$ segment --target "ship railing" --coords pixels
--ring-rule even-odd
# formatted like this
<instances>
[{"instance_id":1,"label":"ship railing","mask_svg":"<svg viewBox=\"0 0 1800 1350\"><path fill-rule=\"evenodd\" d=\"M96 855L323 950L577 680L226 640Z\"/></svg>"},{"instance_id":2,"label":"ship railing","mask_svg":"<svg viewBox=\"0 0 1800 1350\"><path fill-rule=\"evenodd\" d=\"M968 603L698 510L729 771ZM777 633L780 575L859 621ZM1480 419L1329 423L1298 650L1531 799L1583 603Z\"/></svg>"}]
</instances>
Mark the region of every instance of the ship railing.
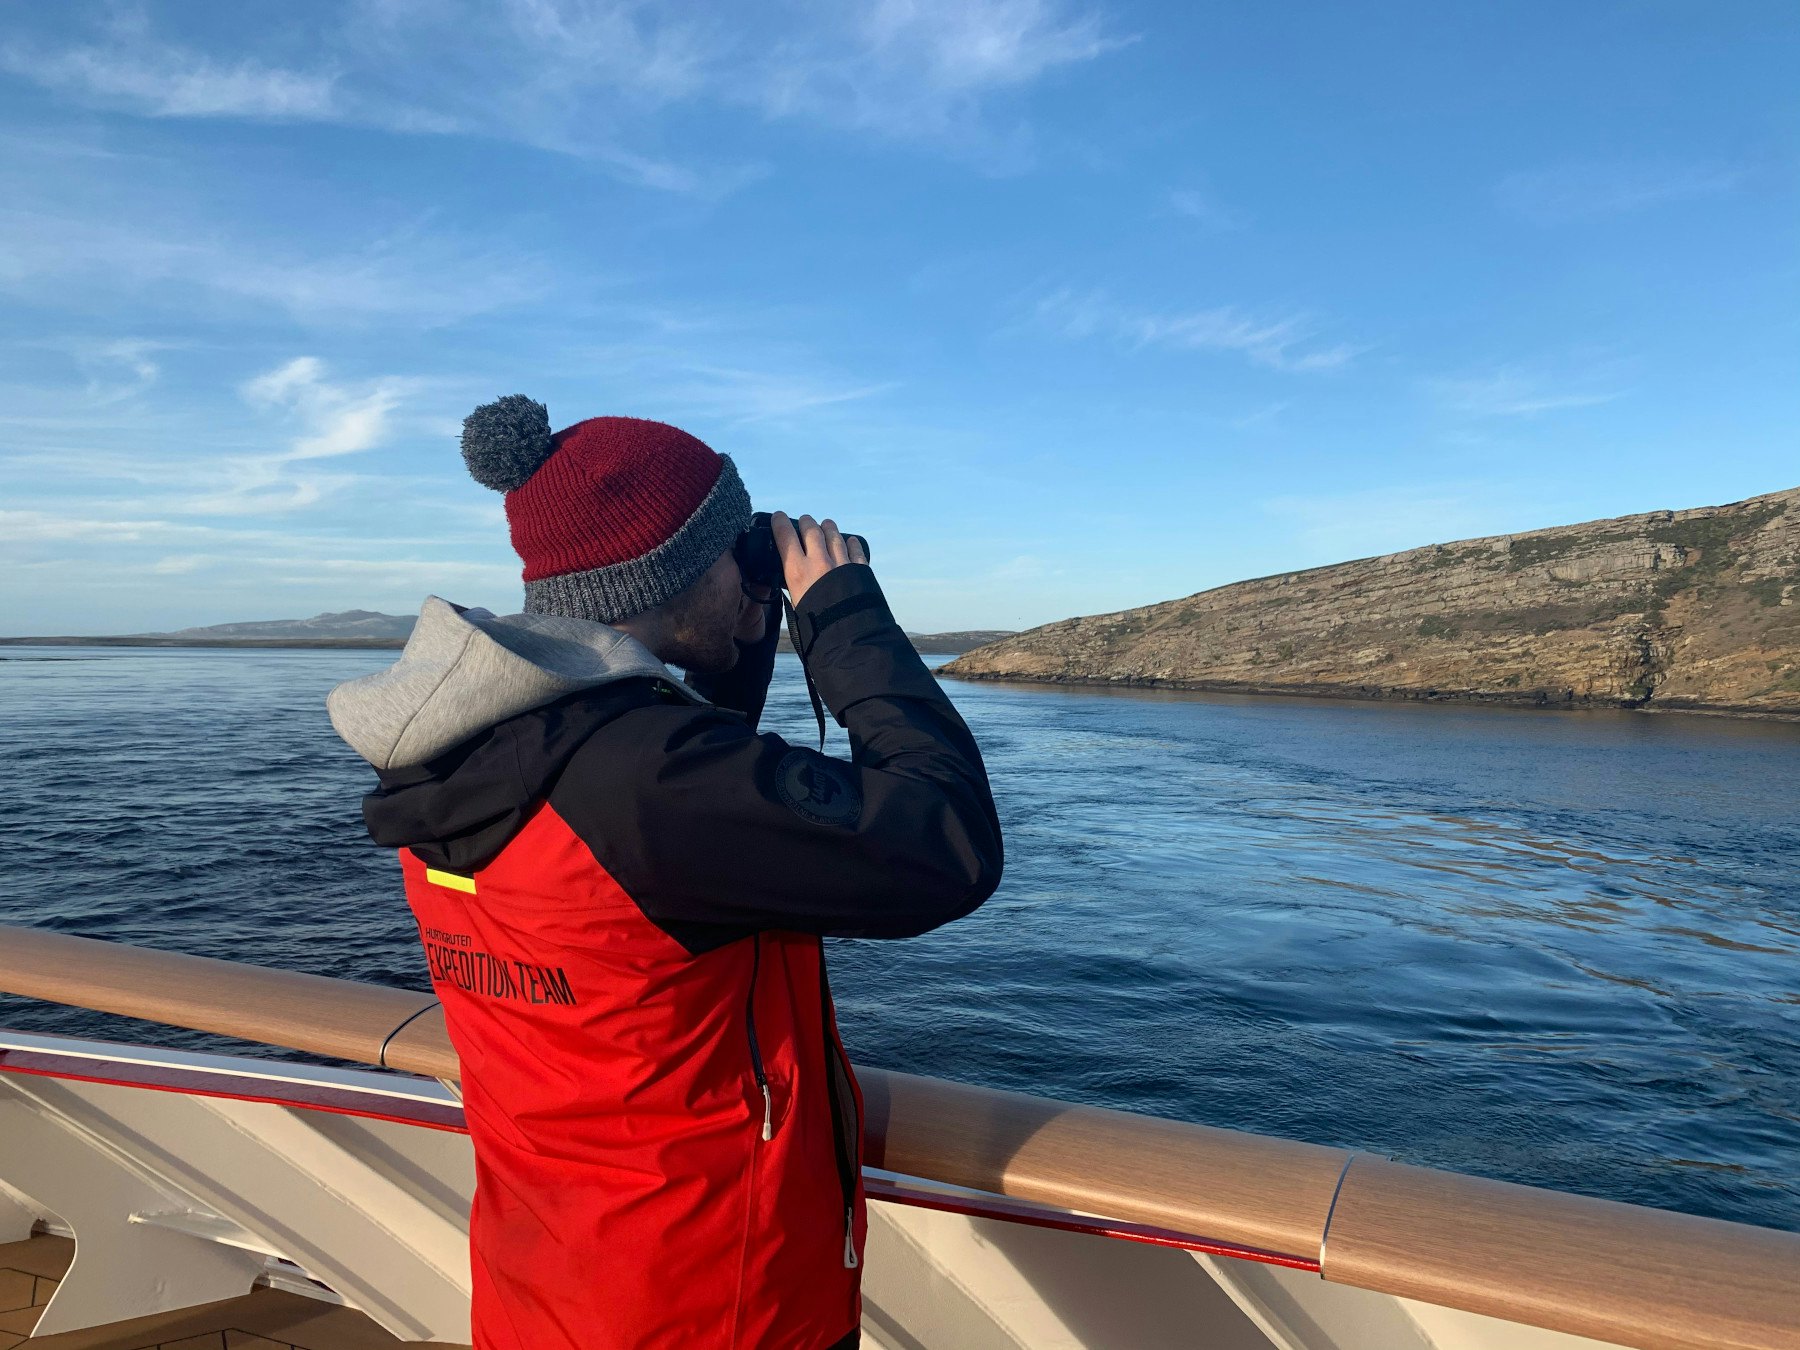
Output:
<instances>
[{"instance_id":1,"label":"ship railing","mask_svg":"<svg viewBox=\"0 0 1800 1350\"><path fill-rule=\"evenodd\" d=\"M925 1180L1294 1257L1333 1282L1647 1350L1800 1350L1800 1235L1393 1162L1379 1155L1274 1138L870 1068L857 1068L866 1101L865 1144L869 1165ZM437 1002L427 994L0 924L0 992L456 1082L460 1070Z\"/></svg>"}]
</instances>

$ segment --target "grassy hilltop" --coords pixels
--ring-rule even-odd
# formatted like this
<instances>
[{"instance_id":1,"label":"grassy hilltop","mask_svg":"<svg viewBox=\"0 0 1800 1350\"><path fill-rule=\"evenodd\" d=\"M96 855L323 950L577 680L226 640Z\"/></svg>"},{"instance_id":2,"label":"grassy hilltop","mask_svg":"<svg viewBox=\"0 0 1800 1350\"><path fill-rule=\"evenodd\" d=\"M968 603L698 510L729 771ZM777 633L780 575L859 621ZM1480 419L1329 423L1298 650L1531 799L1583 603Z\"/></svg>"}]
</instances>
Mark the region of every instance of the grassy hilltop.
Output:
<instances>
[{"instance_id":1,"label":"grassy hilltop","mask_svg":"<svg viewBox=\"0 0 1800 1350\"><path fill-rule=\"evenodd\" d=\"M954 677L1381 698L1473 700L1537 705L1655 707L1800 714L1800 488L1723 506L1656 512L1530 532L1461 541L1229 585L1138 609L1056 622L977 649L941 668Z\"/></svg>"}]
</instances>

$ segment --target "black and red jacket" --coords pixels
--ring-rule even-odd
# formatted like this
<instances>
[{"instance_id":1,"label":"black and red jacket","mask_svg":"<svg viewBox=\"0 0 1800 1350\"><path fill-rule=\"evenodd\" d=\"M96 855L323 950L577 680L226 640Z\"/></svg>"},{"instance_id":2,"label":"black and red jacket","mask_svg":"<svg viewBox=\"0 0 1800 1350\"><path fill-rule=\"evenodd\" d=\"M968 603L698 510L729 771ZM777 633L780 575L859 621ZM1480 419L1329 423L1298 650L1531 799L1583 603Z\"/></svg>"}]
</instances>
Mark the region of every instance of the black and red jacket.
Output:
<instances>
[{"instance_id":1,"label":"black and red jacket","mask_svg":"<svg viewBox=\"0 0 1800 1350\"><path fill-rule=\"evenodd\" d=\"M483 1350L726 1350L821 1350L855 1340L865 1222L860 1182L860 1098L837 1032L820 937L900 938L920 934L976 908L999 884L1001 837L980 753L969 731L892 618L871 570L855 565L834 569L807 591L795 612L802 658L852 746L848 763L754 730L773 662L774 632L727 676L682 683L616 629L541 616L496 617L430 600L400 664L333 692L332 720L381 772L364 814L375 841L399 849L408 896L460 1064L478 1177L471 1227L474 1343ZM487 723L457 738L462 709ZM488 720L521 699L534 705Z\"/></svg>"}]
</instances>

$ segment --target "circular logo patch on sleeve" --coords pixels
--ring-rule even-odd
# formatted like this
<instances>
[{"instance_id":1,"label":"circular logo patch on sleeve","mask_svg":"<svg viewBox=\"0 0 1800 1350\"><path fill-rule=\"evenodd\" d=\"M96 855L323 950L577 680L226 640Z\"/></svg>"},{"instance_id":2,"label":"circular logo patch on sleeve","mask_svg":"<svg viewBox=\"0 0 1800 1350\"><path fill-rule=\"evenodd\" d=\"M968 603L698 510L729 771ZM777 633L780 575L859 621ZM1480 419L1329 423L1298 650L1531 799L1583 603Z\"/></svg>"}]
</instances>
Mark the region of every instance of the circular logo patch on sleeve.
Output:
<instances>
[{"instance_id":1,"label":"circular logo patch on sleeve","mask_svg":"<svg viewBox=\"0 0 1800 1350\"><path fill-rule=\"evenodd\" d=\"M816 752L804 749L792 749L779 762L774 776L776 792L782 802L797 814L815 824L849 826L859 820L862 803L860 792L853 774L847 767Z\"/></svg>"}]
</instances>

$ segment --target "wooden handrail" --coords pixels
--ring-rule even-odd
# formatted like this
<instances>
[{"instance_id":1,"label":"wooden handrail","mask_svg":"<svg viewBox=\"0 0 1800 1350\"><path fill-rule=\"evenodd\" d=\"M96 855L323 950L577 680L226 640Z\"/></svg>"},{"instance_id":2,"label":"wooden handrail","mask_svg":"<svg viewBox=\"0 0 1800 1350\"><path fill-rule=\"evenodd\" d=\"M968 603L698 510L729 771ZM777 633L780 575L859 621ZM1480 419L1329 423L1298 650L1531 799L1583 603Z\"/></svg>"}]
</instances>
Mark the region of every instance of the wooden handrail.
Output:
<instances>
[{"instance_id":1,"label":"wooden handrail","mask_svg":"<svg viewBox=\"0 0 1800 1350\"><path fill-rule=\"evenodd\" d=\"M1295 1255L1319 1257L1328 1280L1649 1350L1800 1350L1800 1235L1397 1164L1346 1151L873 1069L858 1069L866 1104L866 1144L871 1164L928 1179ZM460 1072L439 1010L429 995L0 925L0 991L448 1079Z\"/></svg>"},{"instance_id":2,"label":"wooden handrail","mask_svg":"<svg viewBox=\"0 0 1800 1350\"><path fill-rule=\"evenodd\" d=\"M0 925L0 992L213 1033L357 1062L380 1063L381 1045L391 1029L436 1001L428 994L66 935L39 929ZM456 1063L446 1040L441 1065L453 1077Z\"/></svg>"},{"instance_id":3,"label":"wooden handrail","mask_svg":"<svg viewBox=\"0 0 1800 1350\"><path fill-rule=\"evenodd\" d=\"M1349 1155L1341 1150L973 1086L905 1073L857 1068L865 1103L865 1152L871 1165L961 1186L1309 1258L1319 1251L1337 1180Z\"/></svg>"},{"instance_id":4,"label":"wooden handrail","mask_svg":"<svg viewBox=\"0 0 1800 1350\"><path fill-rule=\"evenodd\" d=\"M1322 1274L1329 1280L1632 1346L1701 1350L1800 1346L1800 1235L1401 1164L1359 1156L1346 1174L1333 1219Z\"/></svg>"}]
</instances>

